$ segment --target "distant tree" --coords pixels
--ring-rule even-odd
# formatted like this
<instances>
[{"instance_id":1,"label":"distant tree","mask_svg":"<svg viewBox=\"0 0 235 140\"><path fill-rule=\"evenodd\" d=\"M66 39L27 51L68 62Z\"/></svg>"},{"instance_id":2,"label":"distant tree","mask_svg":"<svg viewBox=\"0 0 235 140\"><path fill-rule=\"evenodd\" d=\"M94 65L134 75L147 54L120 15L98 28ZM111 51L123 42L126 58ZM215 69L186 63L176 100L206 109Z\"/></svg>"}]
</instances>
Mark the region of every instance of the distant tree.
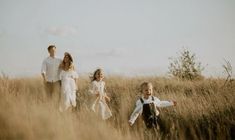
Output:
<instances>
[{"instance_id":1,"label":"distant tree","mask_svg":"<svg viewBox=\"0 0 235 140\"><path fill-rule=\"evenodd\" d=\"M204 69L204 67L202 67L200 62L196 62L196 57L194 53L192 53L188 50L184 48L183 50L178 57L174 58L174 57L169 58L170 60L170 66L168 67L169 71L169 73L175 77L180 78L178 79L190 80L201 79L203 77L201 73Z\"/></svg>"}]
</instances>

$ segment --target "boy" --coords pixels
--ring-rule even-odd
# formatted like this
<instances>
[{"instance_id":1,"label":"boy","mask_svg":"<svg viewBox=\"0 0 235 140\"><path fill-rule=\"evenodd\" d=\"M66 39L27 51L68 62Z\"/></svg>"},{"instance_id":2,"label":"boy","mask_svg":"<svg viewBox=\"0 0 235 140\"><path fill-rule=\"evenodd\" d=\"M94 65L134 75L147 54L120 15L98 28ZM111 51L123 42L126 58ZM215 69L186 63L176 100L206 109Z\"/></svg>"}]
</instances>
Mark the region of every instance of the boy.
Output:
<instances>
[{"instance_id":1,"label":"boy","mask_svg":"<svg viewBox=\"0 0 235 140\"><path fill-rule=\"evenodd\" d=\"M153 88L152 84L149 82L143 82L140 87L141 89L142 97L136 101L136 106L133 112L130 117L129 122L130 126L132 126L140 114L142 114L143 119L146 127L147 129L145 130L154 130L155 132L155 128L157 127L157 117L159 114L159 113L156 107L160 107L175 106L177 102L173 101L161 101L156 97L152 96Z\"/></svg>"}]
</instances>

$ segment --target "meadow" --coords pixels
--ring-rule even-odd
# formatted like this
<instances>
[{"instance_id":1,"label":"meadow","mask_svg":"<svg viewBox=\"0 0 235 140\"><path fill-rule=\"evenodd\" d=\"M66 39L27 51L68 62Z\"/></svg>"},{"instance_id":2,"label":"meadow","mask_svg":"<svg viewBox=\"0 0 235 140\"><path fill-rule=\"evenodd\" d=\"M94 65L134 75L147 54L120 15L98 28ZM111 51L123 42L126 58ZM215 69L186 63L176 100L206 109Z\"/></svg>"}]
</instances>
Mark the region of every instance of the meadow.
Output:
<instances>
[{"instance_id":1,"label":"meadow","mask_svg":"<svg viewBox=\"0 0 235 140\"><path fill-rule=\"evenodd\" d=\"M78 104L77 108L71 112L67 112L63 113L59 112L53 103L47 100L43 83L41 77L21 78L9 78L6 76L0 76L0 139L34 140L42 140L46 139L51 140L94 140L98 139L105 140L143 140L144 125L140 116L132 127L129 126L128 121L129 117L135 106L135 101L140 97L139 86L143 81L149 81L153 83L154 89L154 95L158 97L162 100L174 100L178 102L176 107L160 108L160 116L162 124L161 131L157 139L204 140L230 140L235 139L235 82L231 81L225 84L225 79L217 78L206 78L201 80L189 81L178 80L173 78L159 77L134 77L108 76L105 78L108 94L111 98L109 105L114 116L109 120L105 122L100 120L94 113L90 111L88 106L89 102L89 97L87 93L90 81L88 76L80 77L78 85L79 89Z\"/></svg>"}]
</instances>

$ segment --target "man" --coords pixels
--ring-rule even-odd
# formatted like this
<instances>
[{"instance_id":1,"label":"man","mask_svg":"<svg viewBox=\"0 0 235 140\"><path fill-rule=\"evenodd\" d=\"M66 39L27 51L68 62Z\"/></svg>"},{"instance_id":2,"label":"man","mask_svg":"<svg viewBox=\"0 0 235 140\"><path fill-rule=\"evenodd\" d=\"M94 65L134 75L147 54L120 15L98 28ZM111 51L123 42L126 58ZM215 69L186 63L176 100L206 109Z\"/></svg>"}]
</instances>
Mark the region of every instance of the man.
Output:
<instances>
[{"instance_id":1,"label":"man","mask_svg":"<svg viewBox=\"0 0 235 140\"><path fill-rule=\"evenodd\" d=\"M48 47L48 51L49 55L46 59L45 58L42 64L41 72L45 85L46 91L48 98L48 99L52 99L58 101L59 101L60 93L60 83L59 72L60 74L59 66L61 62L61 59L55 57L56 49L57 48L53 45L51 45Z\"/></svg>"}]
</instances>

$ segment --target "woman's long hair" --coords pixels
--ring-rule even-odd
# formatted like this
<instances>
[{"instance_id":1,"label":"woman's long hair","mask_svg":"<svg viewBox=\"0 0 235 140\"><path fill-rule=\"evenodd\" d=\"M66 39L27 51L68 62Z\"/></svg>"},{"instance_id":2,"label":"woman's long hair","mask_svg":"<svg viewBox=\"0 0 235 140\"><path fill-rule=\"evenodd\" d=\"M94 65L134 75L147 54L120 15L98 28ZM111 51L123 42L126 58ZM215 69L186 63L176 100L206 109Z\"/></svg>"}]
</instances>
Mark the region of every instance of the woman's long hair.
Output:
<instances>
[{"instance_id":1,"label":"woman's long hair","mask_svg":"<svg viewBox=\"0 0 235 140\"><path fill-rule=\"evenodd\" d=\"M74 70L73 59L70 53L66 52L64 54L64 58L59 67L60 69L65 70ZM69 59L69 63L68 61L69 65L68 69L66 69L65 63L66 65L65 58L66 57L70 58Z\"/></svg>"}]
</instances>

